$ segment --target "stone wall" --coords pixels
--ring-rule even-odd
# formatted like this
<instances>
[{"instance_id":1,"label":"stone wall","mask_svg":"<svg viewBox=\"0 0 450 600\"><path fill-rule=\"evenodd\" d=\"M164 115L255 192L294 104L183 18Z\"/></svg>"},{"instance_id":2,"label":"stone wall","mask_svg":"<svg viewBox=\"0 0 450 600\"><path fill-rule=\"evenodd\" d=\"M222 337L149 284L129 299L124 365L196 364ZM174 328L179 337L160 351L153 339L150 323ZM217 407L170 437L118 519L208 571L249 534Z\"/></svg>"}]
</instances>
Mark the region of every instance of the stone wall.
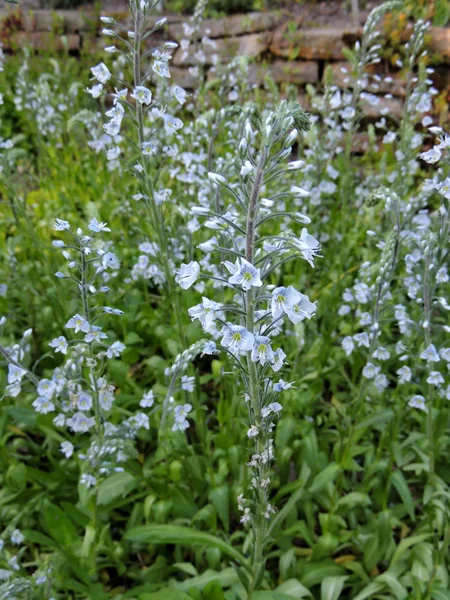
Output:
<instances>
[{"instance_id":1,"label":"stone wall","mask_svg":"<svg viewBox=\"0 0 450 600\"><path fill-rule=\"evenodd\" d=\"M283 11L230 16L217 20L208 19L204 21L198 34L199 40L205 36L213 42L202 45L203 57L199 58L193 44L186 52L180 48L175 52L171 69L173 79L185 88L193 87L196 82L192 67L203 62L207 76L216 61L229 62L230 58L237 55L246 55L252 59L249 74L251 83L262 85L268 72L278 84L293 84L299 86L300 97L306 85L320 83L326 66L330 64L336 85L344 86L347 66L344 50L352 47L361 36L362 30L342 22L326 27L317 27L296 21ZM50 11L46 10L15 9L0 15L0 38L6 51L14 52L26 46L38 51L66 49L72 53L100 51L107 43L107 39L99 35L100 28L99 13L91 9ZM433 77L436 88L450 101L450 28L431 27L427 36L428 50L434 58L436 69ZM399 73L392 69L389 64L381 64L376 66L380 73L392 75L392 83L382 85L377 93L392 94L390 99L383 98L375 111L372 106L367 105L367 114L374 117L381 108L388 109L390 114L396 116L401 110L402 99L405 94L405 83ZM180 16L169 16L164 31L158 32L157 42L152 35L152 46L164 40L180 41L185 37L183 23L187 20ZM112 10L105 10L101 12L122 22L129 18L126 6Z\"/></svg>"}]
</instances>

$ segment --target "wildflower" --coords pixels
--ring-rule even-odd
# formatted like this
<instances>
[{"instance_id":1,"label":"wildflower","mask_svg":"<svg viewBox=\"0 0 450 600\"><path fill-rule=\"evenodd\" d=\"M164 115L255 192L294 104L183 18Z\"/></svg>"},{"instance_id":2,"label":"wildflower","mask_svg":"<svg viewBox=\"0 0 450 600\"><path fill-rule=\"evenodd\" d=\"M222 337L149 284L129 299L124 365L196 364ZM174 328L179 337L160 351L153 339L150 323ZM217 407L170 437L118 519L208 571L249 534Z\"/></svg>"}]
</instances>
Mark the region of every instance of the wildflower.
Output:
<instances>
[{"instance_id":1,"label":"wildflower","mask_svg":"<svg viewBox=\"0 0 450 600\"><path fill-rule=\"evenodd\" d=\"M186 429L189 425L187 420L187 416L191 411L193 407L189 404L183 404L185 405L175 407L174 412L174 416L175 422L172 428L172 431L182 431Z\"/></svg>"},{"instance_id":2,"label":"wildflower","mask_svg":"<svg viewBox=\"0 0 450 600\"><path fill-rule=\"evenodd\" d=\"M88 489L95 486L97 482L96 478L92 475L84 473L81 477L80 479L80 483L86 487Z\"/></svg>"},{"instance_id":3,"label":"wildflower","mask_svg":"<svg viewBox=\"0 0 450 600\"><path fill-rule=\"evenodd\" d=\"M47 398L50 399L52 398L56 391L56 384L54 381L47 379L43 379L39 381L37 389L38 394Z\"/></svg>"},{"instance_id":4,"label":"wildflower","mask_svg":"<svg viewBox=\"0 0 450 600\"><path fill-rule=\"evenodd\" d=\"M396 372L399 377L398 383L401 384L406 383L411 381L411 377L412 373L410 368L407 365L403 366L399 369Z\"/></svg>"},{"instance_id":5,"label":"wildflower","mask_svg":"<svg viewBox=\"0 0 450 600\"><path fill-rule=\"evenodd\" d=\"M64 455L67 459L71 457L73 453L74 449L74 448L73 444L68 441L63 441L60 446L60 450Z\"/></svg>"},{"instance_id":6,"label":"wildflower","mask_svg":"<svg viewBox=\"0 0 450 600\"><path fill-rule=\"evenodd\" d=\"M108 336L104 333L102 332L101 327L97 326L91 326L89 333L85 336L84 340L89 343L90 342L96 340L106 339Z\"/></svg>"},{"instance_id":7,"label":"wildflower","mask_svg":"<svg viewBox=\"0 0 450 600\"><path fill-rule=\"evenodd\" d=\"M141 104L149 105L152 99L152 95L151 91L147 88L143 86L136 86L130 96L134 99Z\"/></svg>"},{"instance_id":8,"label":"wildflower","mask_svg":"<svg viewBox=\"0 0 450 600\"><path fill-rule=\"evenodd\" d=\"M343 348L347 356L351 355L354 349L355 345L352 337L348 336L346 336L343 340L341 344L342 348Z\"/></svg>"},{"instance_id":9,"label":"wildflower","mask_svg":"<svg viewBox=\"0 0 450 600\"><path fill-rule=\"evenodd\" d=\"M420 354L420 358L427 361L427 363L434 362L438 362L440 361L440 357L434 345L432 344L431 344Z\"/></svg>"},{"instance_id":10,"label":"wildflower","mask_svg":"<svg viewBox=\"0 0 450 600\"><path fill-rule=\"evenodd\" d=\"M444 379L440 372L436 371L431 371L428 376L426 382L432 385L439 385L444 383Z\"/></svg>"},{"instance_id":11,"label":"wildflower","mask_svg":"<svg viewBox=\"0 0 450 600\"><path fill-rule=\"evenodd\" d=\"M429 164L433 164L437 162L438 162L442 155L441 151L437 148L439 147L435 147L424 153L419 154L419 158L420 158Z\"/></svg>"},{"instance_id":12,"label":"wildflower","mask_svg":"<svg viewBox=\"0 0 450 600\"><path fill-rule=\"evenodd\" d=\"M389 359L390 355L390 352L385 348L380 346L372 353L373 358L383 361Z\"/></svg>"},{"instance_id":13,"label":"wildflower","mask_svg":"<svg viewBox=\"0 0 450 600\"><path fill-rule=\"evenodd\" d=\"M69 230L70 228L70 224L68 221L57 218L56 218L53 226L55 230L60 231Z\"/></svg>"},{"instance_id":14,"label":"wildflower","mask_svg":"<svg viewBox=\"0 0 450 600\"><path fill-rule=\"evenodd\" d=\"M175 271L176 273L175 281L184 289L189 289L198 278L200 271L200 266L197 261L193 261L188 264L181 264L180 268Z\"/></svg>"},{"instance_id":15,"label":"wildflower","mask_svg":"<svg viewBox=\"0 0 450 600\"><path fill-rule=\"evenodd\" d=\"M152 390L148 391L150 392L145 393L139 404L141 407L146 408L150 408L153 406L154 402L154 394Z\"/></svg>"},{"instance_id":16,"label":"wildflower","mask_svg":"<svg viewBox=\"0 0 450 600\"><path fill-rule=\"evenodd\" d=\"M106 353L107 358L119 357L120 355L126 347L124 344L119 341L116 341L109 347Z\"/></svg>"},{"instance_id":17,"label":"wildflower","mask_svg":"<svg viewBox=\"0 0 450 600\"><path fill-rule=\"evenodd\" d=\"M167 63L163 61L154 61L153 65L152 66L152 70L158 75L162 77L170 78L170 72Z\"/></svg>"},{"instance_id":18,"label":"wildflower","mask_svg":"<svg viewBox=\"0 0 450 600\"><path fill-rule=\"evenodd\" d=\"M186 391L190 392L194 392L195 377L191 377L184 375L181 378L181 388Z\"/></svg>"},{"instance_id":19,"label":"wildflower","mask_svg":"<svg viewBox=\"0 0 450 600\"><path fill-rule=\"evenodd\" d=\"M92 218L88 226L88 229L96 233L102 231L106 232L110 232L111 230L108 226L107 228L107 223L101 222L99 222L96 218Z\"/></svg>"},{"instance_id":20,"label":"wildflower","mask_svg":"<svg viewBox=\"0 0 450 600\"><path fill-rule=\"evenodd\" d=\"M95 85L90 88L85 88L85 92L89 94L95 99L99 98L101 96L103 89L103 85L100 83Z\"/></svg>"},{"instance_id":21,"label":"wildflower","mask_svg":"<svg viewBox=\"0 0 450 600\"><path fill-rule=\"evenodd\" d=\"M300 252L303 258L314 268L314 259L318 254L320 250L320 245L318 241L312 236L308 232L306 228L302 228L300 239L294 238L292 241L294 245Z\"/></svg>"},{"instance_id":22,"label":"wildflower","mask_svg":"<svg viewBox=\"0 0 450 600\"><path fill-rule=\"evenodd\" d=\"M241 524L245 524L251 521L250 510L248 507L244 509L244 513L240 520Z\"/></svg>"},{"instance_id":23,"label":"wildflower","mask_svg":"<svg viewBox=\"0 0 450 600\"><path fill-rule=\"evenodd\" d=\"M71 418L67 419L67 424L70 429L75 432L80 432L85 433L95 425L95 419L87 417L83 412L76 412Z\"/></svg>"},{"instance_id":24,"label":"wildflower","mask_svg":"<svg viewBox=\"0 0 450 600\"><path fill-rule=\"evenodd\" d=\"M271 366L274 372L278 372L282 367L284 363L284 359L286 358L286 355L284 351L280 348L279 348L274 352L273 356L273 360Z\"/></svg>"},{"instance_id":25,"label":"wildflower","mask_svg":"<svg viewBox=\"0 0 450 600\"><path fill-rule=\"evenodd\" d=\"M110 268L115 269L119 268L120 264L120 262L116 255L111 252L106 252L102 257L102 265L104 269Z\"/></svg>"},{"instance_id":26,"label":"wildflower","mask_svg":"<svg viewBox=\"0 0 450 600\"><path fill-rule=\"evenodd\" d=\"M425 398L421 395L416 395L412 397L408 403L408 406L427 412L428 410L425 403Z\"/></svg>"},{"instance_id":27,"label":"wildflower","mask_svg":"<svg viewBox=\"0 0 450 600\"><path fill-rule=\"evenodd\" d=\"M280 379L273 387L274 391L278 393L282 391L287 390L293 387L294 383L290 383L286 382L282 379Z\"/></svg>"},{"instance_id":28,"label":"wildflower","mask_svg":"<svg viewBox=\"0 0 450 600\"><path fill-rule=\"evenodd\" d=\"M252 351L251 358L253 362L260 362L263 366L267 362L272 362L274 357L273 351L270 345L270 338L263 336L255 336L254 341L254 345Z\"/></svg>"},{"instance_id":29,"label":"wildflower","mask_svg":"<svg viewBox=\"0 0 450 600\"><path fill-rule=\"evenodd\" d=\"M229 283L239 285L246 291L250 290L252 286L257 287L263 286L260 277L260 270L256 268L250 263L243 258L238 258L234 266L230 261L225 261L224 264L227 269L232 275L228 280Z\"/></svg>"},{"instance_id":30,"label":"wildflower","mask_svg":"<svg viewBox=\"0 0 450 600\"><path fill-rule=\"evenodd\" d=\"M25 539L25 537L21 532L19 529L15 529L12 533L10 538L12 543L18 545L22 544Z\"/></svg>"},{"instance_id":31,"label":"wildflower","mask_svg":"<svg viewBox=\"0 0 450 600\"><path fill-rule=\"evenodd\" d=\"M164 126L167 133L171 134L175 133L180 129L183 127L183 122L178 118L172 116L168 114L164 114L163 118L164 120Z\"/></svg>"},{"instance_id":32,"label":"wildflower","mask_svg":"<svg viewBox=\"0 0 450 600\"><path fill-rule=\"evenodd\" d=\"M227 323L222 331L223 335L221 342L222 346L240 352L250 351L252 349L254 342L254 336L244 327Z\"/></svg>"},{"instance_id":33,"label":"wildflower","mask_svg":"<svg viewBox=\"0 0 450 600\"><path fill-rule=\"evenodd\" d=\"M307 296L300 293L300 300L296 303L291 308L286 311L289 319L295 324L296 324L302 321L306 318L309 319L315 314L316 310L316 303L312 303Z\"/></svg>"},{"instance_id":34,"label":"wildflower","mask_svg":"<svg viewBox=\"0 0 450 600\"><path fill-rule=\"evenodd\" d=\"M63 335L58 337L53 339L49 344L49 346L55 349L55 352L60 352L63 354L67 354L68 344L66 339Z\"/></svg>"},{"instance_id":35,"label":"wildflower","mask_svg":"<svg viewBox=\"0 0 450 600\"><path fill-rule=\"evenodd\" d=\"M278 319L285 312L292 309L294 305L300 301L302 295L291 286L286 287L278 287L273 290L271 302L271 311L274 319Z\"/></svg>"},{"instance_id":36,"label":"wildflower","mask_svg":"<svg viewBox=\"0 0 450 600\"><path fill-rule=\"evenodd\" d=\"M20 383L24 376L27 372L26 369L24 369L20 367L10 363L8 365L8 383L12 384L16 383Z\"/></svg>"},{"instance_id":37,"label":"wildflower","mask_svg":"<svg viewBox=\"0 0 450 600\"><path fill-rule=\"evenodd\" d=\"M222 305L205 297L202 298L202 303L201 303L187 310L192 320L198 319L202 325L205 330L209 330L214 321L219 314L222 309Z\"/></svg>"},{"instance_id":38,"label":"wildflower","mask_svg":"<svg viewBox=\"0 0 450 600\"><path fill-rule=\"evenodd\" d=\"M203 354L210 355L216 354L217 352L217 347L215 342L211 341L206 341L203 348Z\"/></svg>"},{"instance_id":39,"label":"wildflower","mask_svg":"<svg viewBox=\"0 0 450 600\"><path fill-rule=\"evenodd\" d=\"M179 86L175 86L173 89L173 92L176 99L179 103L179 104L183 105L186 101L187 93L183 88Z\"/></svg>"},{"instance_id":40,"label":"wildflower","mask_svg":"<svg viewBox=\"0 0 450 600\"><path fill-rule=\"evenodd\" d=\"M91 71L95 79L97 79L100 83L104 84L111 78L111 74L109 70L104 63L100 63L96 66L91 68Z\"/></svg>"},{"instance_id":41,"label":"wildflower","mask_svg":"<svg viewBox=\"0 0 450 600\"><path fill-rule=\"evenodd\" d=\"M47 414L55 411L55 406L48 397L43 396L39 396L33 403L32 405L37 412L41 414Z\"/></svg>"},{"instance_id":42,"label":"wildflower","mask_svg":"<svg viewBox=\"0 0 450 600\"><path fill-rule=\"evenodd\" d=\"M270 414L274 413L276 414L282 410L282 406L278 402L274 402L267 405L268 406L262 408L261 414L263 418L267 418Z\"/></svg>"},{"instance_id":43,"label":"wildflower","mask_svg":"<svg viewBox=\"0 0 450 600\"><path fill-rule=\"evenodd\" d=\"M254 425L250 427L247 432L247 437L251 439L252 438L257 437L259 434L259 430L257 426Z\"/></svg>"},{"instance_id":44,"label":"wildflower","mask_svg":"<svg viewBox=\"0 0 450 600\"><path fill-rule=\"evenodd\" d=\"M74 329L74 333L79 333L77 332L81 331L85 333L88 333L90 329L90 323L85 318L78 314L75 314L67 323L65 328Z\"/></svg>"}]
</instances>

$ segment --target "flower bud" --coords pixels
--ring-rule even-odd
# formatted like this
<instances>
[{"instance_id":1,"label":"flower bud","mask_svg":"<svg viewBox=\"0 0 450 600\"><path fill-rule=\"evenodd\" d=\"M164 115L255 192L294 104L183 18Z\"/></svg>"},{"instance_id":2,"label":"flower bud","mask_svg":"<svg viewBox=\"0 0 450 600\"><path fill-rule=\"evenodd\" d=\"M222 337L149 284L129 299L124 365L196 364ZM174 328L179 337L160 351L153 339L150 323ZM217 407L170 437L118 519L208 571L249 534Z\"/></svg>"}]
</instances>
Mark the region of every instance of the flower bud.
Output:
<instances>
[{"instance_id":1,"label":"flower bud","mask_svg":"<svg viewBox=\"0 0 450 600\"><path fill-rule=\"evenodd\" d=\"M288 135L284 143L284 147L286 147L286 148L290 146L297 140L298 135L298 131L297 129L293 129Z\"/></svg>"},{"instance_id":2,"label":"flower bud","mask_svg":"<svg viewBox=\"0 0 450 600\"><path fill-rule=\"evenodd\" d=\"M225 185L226 183L226 179L222 176L218 174L210 172L208 172L208 178L214 183L218 185Z\"/></svg>"}]
</instances>

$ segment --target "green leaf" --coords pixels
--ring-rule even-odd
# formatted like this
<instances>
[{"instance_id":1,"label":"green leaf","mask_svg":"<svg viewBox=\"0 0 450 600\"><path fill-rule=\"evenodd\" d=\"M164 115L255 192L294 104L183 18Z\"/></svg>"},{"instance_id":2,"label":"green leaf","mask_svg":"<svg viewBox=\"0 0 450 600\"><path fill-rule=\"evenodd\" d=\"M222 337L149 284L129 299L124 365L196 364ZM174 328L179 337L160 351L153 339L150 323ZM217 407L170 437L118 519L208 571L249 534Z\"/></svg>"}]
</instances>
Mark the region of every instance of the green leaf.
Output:
<instances>
[{"instance_id":1,"label":"green leaf","mask_svg":"<svg viewBox=\"0 0 450 600\"><path fill-rule=\"evenodd\" d=\"M396 576L389 572L385 572L376 579L377 582L382 582L386 584L392 592L397 600L402 600L407 597L408 593L405 587L401 585Z\"/></svg>"},{"instance_id":2,"label":"green leaf","mask_svg":"<svg viewBox=\"0 0 450 600\"><path fill-rule=\"evenodd\" d=\"M255 600L292 600L292 596L274 591L261 591L253 594L252 597Z\"/></svg>"},{"instance_id":3,"label":"green leaf","mask_svg":"<svg viewBox=\"0 0 450 600\"><path fill-rule=\"evenodd\" d=\"M98 505L106 505L120 498L124 498L128 493L138 485L139 481L136 477L126 472L122 472L113 474L100 484L98 491Z\"/></svg>"},{"instance_id":4,"label":"green leaf","mask_svg":"<svg viewBox=\"0 0 450 600\"><path fill-rule=\"evenodd\" d=\"M210 493L210 498L213 505L224 527L225 531L228 531L230 526L229 519L229 485L223 485L214 489Z\"/></svg>"},{"instance_id":5,"label":"green leaf","mask_svg":"<svg viewBox=\"0 0 450 600\"><path fill-rule=\"evenodd\" d=\"M314 563L305 565L302 577L302 582L308 589L319 584L327 577L332 577L345 575L345 569L330 560L323 560L322 562Z\"/></svg>"},{"instance_id":6,"label":"green leaf","mask_svg":"<svg viewBox=\"0 0 450 600\"><path fill-rule=\"evenodd\" d=\"M313 598L311 592L302 584L296 579L289 579L277 587L275 591L282 593L299 600L303 598Z\"/></svg>"},{"instance_id":7,"label":"green leaf","mask_svg":"<svg viewBox=\"0 0 450 600\"><path fill-rule=\"evenodd\" d=\"M65 547L71 547L78 539L78 534L74 525L67 515L56 505L46 501L42 513L44 526L48 533L59 543Z\"/></svg>"},{"instance_id":8,"label":"green leaf","mask_svg":"<svg viewBox=\"0 0 450 600\"><path fill-rule=\"evenodd\" d=\"M310 494L314 494L320 490L329 483L335 480L341 471L341 467L335 462L331 462L328 466L315 477L313 481L311 486L308 491Z\"/></svg>"},{"instance_id":9,"label":"green leaf","mask_svg":"<svg viewBox=\"0 0 450 600\"><path fill-rule=\"evenodd\" d=\"M181 591L177 589L171 588L164 588L157 592L151 593L142 593L138 595L139 600L193 600L190 596Z\"/></svg>"},{"instance_id":10,"label":"green leaf","mask_svg":"<svg viewBox=\"0 0 450 600\"><path fill-rule=\"evenodd\" d=\"M218 581L222 587L230 587L239 583L239 577L236 568L230 568L220 571L208 570L197 577L191 578L178 585L178 589L185 591L188 591L192 589L197 589L201 590L212 581Z\"/></svg>"},{"instance_id":11,"label":"green leaf","mask_svg":"<svg viewBox=\"0 0 450 600\"><path fill-rule=\"evenodd\" d=\"M322 581L321 588L321 600L337 600L339 598L345 583L348 578L347 576L337 576L333 577L327 577Z\"/></svg>"},{"instance_id":12,"label":"green leaf","mask_svg":"<svg viewBox=\"0 0 450 600\"><path fill-rule=\"evenodd\" d=\"M355 428L357 430L375 426L390 421L394 416L394 412L389 409L385 409L387 410L378 411L362 420Z\"/></svg>"},{"instance_id":13,"label":"green leaf","mask_svg":"<svg viewBox=\"0 0 450 600\"><path fill-rule=\"evenodd\" d=\"M432 596L433 600L450 600L450 591L440 587L441 588L436 588L432 590Z\"/></svg>"},{"instance_id":14,"label":"green leaf","mask_svg":"<svg viewBox=\"0 0 450 600\"><path fill-rule=\"evenodd\" d=\"M383 589L384 589L384 585L382 583L376 582L372 582L361 591L353 600L364 600L367 598L371 598L375 594L379 592Z\"/></svg>"},{"instance_id":15,"label":"green leaf","mask_svg":"<svg viewBox=\"0 0 450 600\"><path fill-rule=\"evenodd\" d=\"M219 548L223 553L236 560L242 565L246 566L246 559L237 549L218 537L198 530L187 527L171 525L149 525L134 528L125 533L125 538L131 541L155 544L177 544L191 546L211 546Z\"/></svg>"},{"instance_id":16,"label":"green leaf","mask_svg":"<svg viewBox=\"0 0 450 600\"><path fill-rule=\"evenodd\" d=\"M391 566L401 559L406 551L411 547L416 544L420 543L429 538L433 534L420 534L418 535L403 539L399 544L393 556L390 564Z\"/></svg>"},{"instance_id":17,"label":"green leaf","mask_svg":"<svg viewBox=\"0 0 450 600\"><path fill-rule=\"evenodd\" d=\"M390 478L391 482L394 486L400 496L402 501L410 516L413 521L415 521L414 503L412 497L411 493L408 486L404 476L400 470L396 470L391 474Z\"/></svg>"}]
</instances>

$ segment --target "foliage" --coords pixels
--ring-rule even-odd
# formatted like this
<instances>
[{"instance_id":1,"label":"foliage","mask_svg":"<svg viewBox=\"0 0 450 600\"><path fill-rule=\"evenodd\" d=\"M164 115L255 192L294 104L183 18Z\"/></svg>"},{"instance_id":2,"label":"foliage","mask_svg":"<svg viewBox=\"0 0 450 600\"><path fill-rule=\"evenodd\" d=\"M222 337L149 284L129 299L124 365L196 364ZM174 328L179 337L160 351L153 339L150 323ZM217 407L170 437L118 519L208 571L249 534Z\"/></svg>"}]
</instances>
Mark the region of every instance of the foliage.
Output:
<instances>
[{"instance_id":1,"label":"foliage","mask_svg":"<svg viewBox=\"0 0 450 600\"><path fill-rule=\"evenodd\" d=\"M349 52L343 90L334 86L328 70L323 88L307 88L314 116L308 116L296 103L297 89L285 89L286 100L268 77L263 91L248 86L248 63L239 56L216 68L215 77L206 79L202 62L211 40L195 41L204 12L198 8L183 49L197 55L199 87L189 95L167 77L173 46L153 48L146 24L149 5L133 3L133 34L103 19L109 50L100 57L2 55L0 266L0 338L2 401L0 407L0 598L34 599L184 600L379 599L439 600L449 598L449 368L448 328L449 136L433 122L433 87L422 50L428 24L417 21L399 66L406 90L400 118L382 110L393 82L370 71L379 59L378 19L392 4L371 15L362 42ZM371 122L363 111L368 105L381 107L382 114ZM362 132L367 143L358 154L352 151Z\"/></svg>"}]
</instances>

